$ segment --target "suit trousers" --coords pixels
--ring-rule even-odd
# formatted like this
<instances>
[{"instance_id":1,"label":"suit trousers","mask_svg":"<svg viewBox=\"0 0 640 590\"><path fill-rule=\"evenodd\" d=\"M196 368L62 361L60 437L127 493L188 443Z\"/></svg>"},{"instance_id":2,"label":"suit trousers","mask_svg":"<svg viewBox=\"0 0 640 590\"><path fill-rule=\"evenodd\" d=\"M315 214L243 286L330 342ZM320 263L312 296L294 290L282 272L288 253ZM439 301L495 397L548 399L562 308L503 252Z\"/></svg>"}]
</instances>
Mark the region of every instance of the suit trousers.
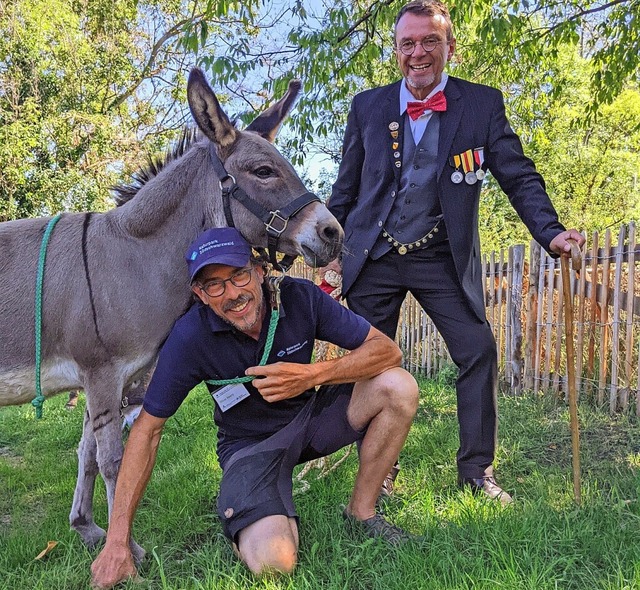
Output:
<instances>
[{"instance_id":1,"label":"suit trousers","mask_svg":"<svg viewBox=\"0 0 640 590\"><path fill-rule=\"evenodd\" d=\"M370 323L391 338L395 339L401 306L408 291L412 294L434 323L445 342L452 358L459 370L456 386L460 446L456 456L459 478L477 478L491 474L495 451L497 427L497 353L495 340L488 322L480 320L471 308L459 282L450 250L446 244L400 255L394 249L376 260L368 259L346 297L350 309L367 319Z\"/></svg>"}]
</instances>

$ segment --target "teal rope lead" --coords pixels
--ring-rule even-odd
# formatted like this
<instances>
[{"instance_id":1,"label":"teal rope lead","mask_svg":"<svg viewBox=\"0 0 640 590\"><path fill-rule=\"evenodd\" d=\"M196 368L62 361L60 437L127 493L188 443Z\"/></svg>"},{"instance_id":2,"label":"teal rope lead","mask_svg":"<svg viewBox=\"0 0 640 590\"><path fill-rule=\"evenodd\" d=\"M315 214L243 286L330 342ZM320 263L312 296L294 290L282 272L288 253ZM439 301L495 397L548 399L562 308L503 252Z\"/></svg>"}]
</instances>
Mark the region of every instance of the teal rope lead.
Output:
<instances>
[{"instance_id":1,"label":"teal rope lead","mask_svg":"<svg viewBox=\"0 0 640 590\"><path fill-rule=\"evenodd\" d=\"M279 317L279 309L273 309L271 316L263 354L258 366L265 366L272 348L276 329ZM249 376L237 377L232 379L212 380L207 380L206 383L220 386L224 385L249 382L255 379L257 376Z\"/></svg>"},{"instance_id":2,"label":"teal rope lead","mask_svg":"<svg viewBox=\"0 0 640 590\"><path fill-rule=\"evenodd\" d=\"M31 403L34 406L37 420L42 418L43 408L45 397L42 393L41 384L41 344L42 322L42 296L44 273L47 247L53 229L61 217L61 214L58 214L49 221L42 239L39 257L36 282L35 303L35 382L36 396Z\"/></svg>"}]
</instances>

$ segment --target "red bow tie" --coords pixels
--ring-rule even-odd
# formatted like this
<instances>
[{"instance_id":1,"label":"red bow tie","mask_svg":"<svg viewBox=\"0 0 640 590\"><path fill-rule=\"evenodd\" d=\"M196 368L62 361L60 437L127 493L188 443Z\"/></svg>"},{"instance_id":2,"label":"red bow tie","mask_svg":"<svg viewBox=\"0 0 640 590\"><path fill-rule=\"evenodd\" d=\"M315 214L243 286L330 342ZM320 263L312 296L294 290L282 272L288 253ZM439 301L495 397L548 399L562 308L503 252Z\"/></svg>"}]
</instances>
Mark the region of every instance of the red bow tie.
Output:
<instances>
[{"instance_id":1,"label":"red bow tie","mask_svg":"<svg viewBox=\"0 0 640 590\"><path fill-rule=\"evenodd\" d=\"M439 91L424 102L407 102L407 112L411 119L415 121L427 110L436 111L446 111L447 107L446 97L442 91Z\"/></svg>"}]
</instances>

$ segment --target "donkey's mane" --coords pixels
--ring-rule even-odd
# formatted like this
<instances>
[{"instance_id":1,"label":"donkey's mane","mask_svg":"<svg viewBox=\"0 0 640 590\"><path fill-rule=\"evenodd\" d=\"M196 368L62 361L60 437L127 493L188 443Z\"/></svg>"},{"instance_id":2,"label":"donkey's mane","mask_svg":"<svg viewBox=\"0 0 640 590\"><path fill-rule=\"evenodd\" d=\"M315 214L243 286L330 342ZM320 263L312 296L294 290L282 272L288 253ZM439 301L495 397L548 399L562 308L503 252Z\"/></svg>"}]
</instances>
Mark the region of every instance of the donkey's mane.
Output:
<instances>
[{"instance_id":1,"label":"donkey's mane","mask_svg":"<svg viewBox=\"0 0 640 590\"><path fill-rule=\"evenodd\" d=\"M186 126L183 130L179 139L173 143L166 153L160 156L147 155L147 164L131 175L132 182L125 184L119 184L112 187L113 197L118 207L133 199L142 187L155 177L169 164L184 155L200 137L197 127L190 127Z\"/></svg>"}]
</instances>

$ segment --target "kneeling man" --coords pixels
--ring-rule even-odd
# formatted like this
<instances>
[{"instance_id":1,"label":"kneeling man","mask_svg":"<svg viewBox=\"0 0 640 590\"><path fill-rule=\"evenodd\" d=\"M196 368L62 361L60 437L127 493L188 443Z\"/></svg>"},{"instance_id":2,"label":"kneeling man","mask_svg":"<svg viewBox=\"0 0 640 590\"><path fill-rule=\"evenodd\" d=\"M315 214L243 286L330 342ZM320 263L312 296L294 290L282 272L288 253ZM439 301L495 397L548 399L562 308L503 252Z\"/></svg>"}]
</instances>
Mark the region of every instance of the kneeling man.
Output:
<instances>
[{"instance_id":1,"label":"kneeling man","mask_svg":"<svg viewBox=\"0 0 640 590\"><path fill-rule=\"evenodd\" d=\"M352 495L343 515L351 526L396 544L409 536L374 511L381 483L398 457L418 406L418 387L412 376L400 367L401 352L395 343L359 316L345 308L309 281L286 277L280 282L278 298L262 264L253 258L251 247L233 227L206 230L191 246L186 254L192 289L199 301L175 323L164 345L144 402L144 409L132 429L120 469L105 547L92 565L94 587L107 588L137 574L128 544L135 512L150 477L165 422L197 384L205 380L215 401L215 421L218 427L217 453L223 473L217 508L225 532L239 557L253 573L292 572L297 561L298 523L292 496L292 475L295 465L329 454L354 442L359 442L359 467ZM325 340L352 351L340 358L311 364L314 339ZM220 382L238 377L252 379L220 386Z\"/></svg>"}]
</instances>

